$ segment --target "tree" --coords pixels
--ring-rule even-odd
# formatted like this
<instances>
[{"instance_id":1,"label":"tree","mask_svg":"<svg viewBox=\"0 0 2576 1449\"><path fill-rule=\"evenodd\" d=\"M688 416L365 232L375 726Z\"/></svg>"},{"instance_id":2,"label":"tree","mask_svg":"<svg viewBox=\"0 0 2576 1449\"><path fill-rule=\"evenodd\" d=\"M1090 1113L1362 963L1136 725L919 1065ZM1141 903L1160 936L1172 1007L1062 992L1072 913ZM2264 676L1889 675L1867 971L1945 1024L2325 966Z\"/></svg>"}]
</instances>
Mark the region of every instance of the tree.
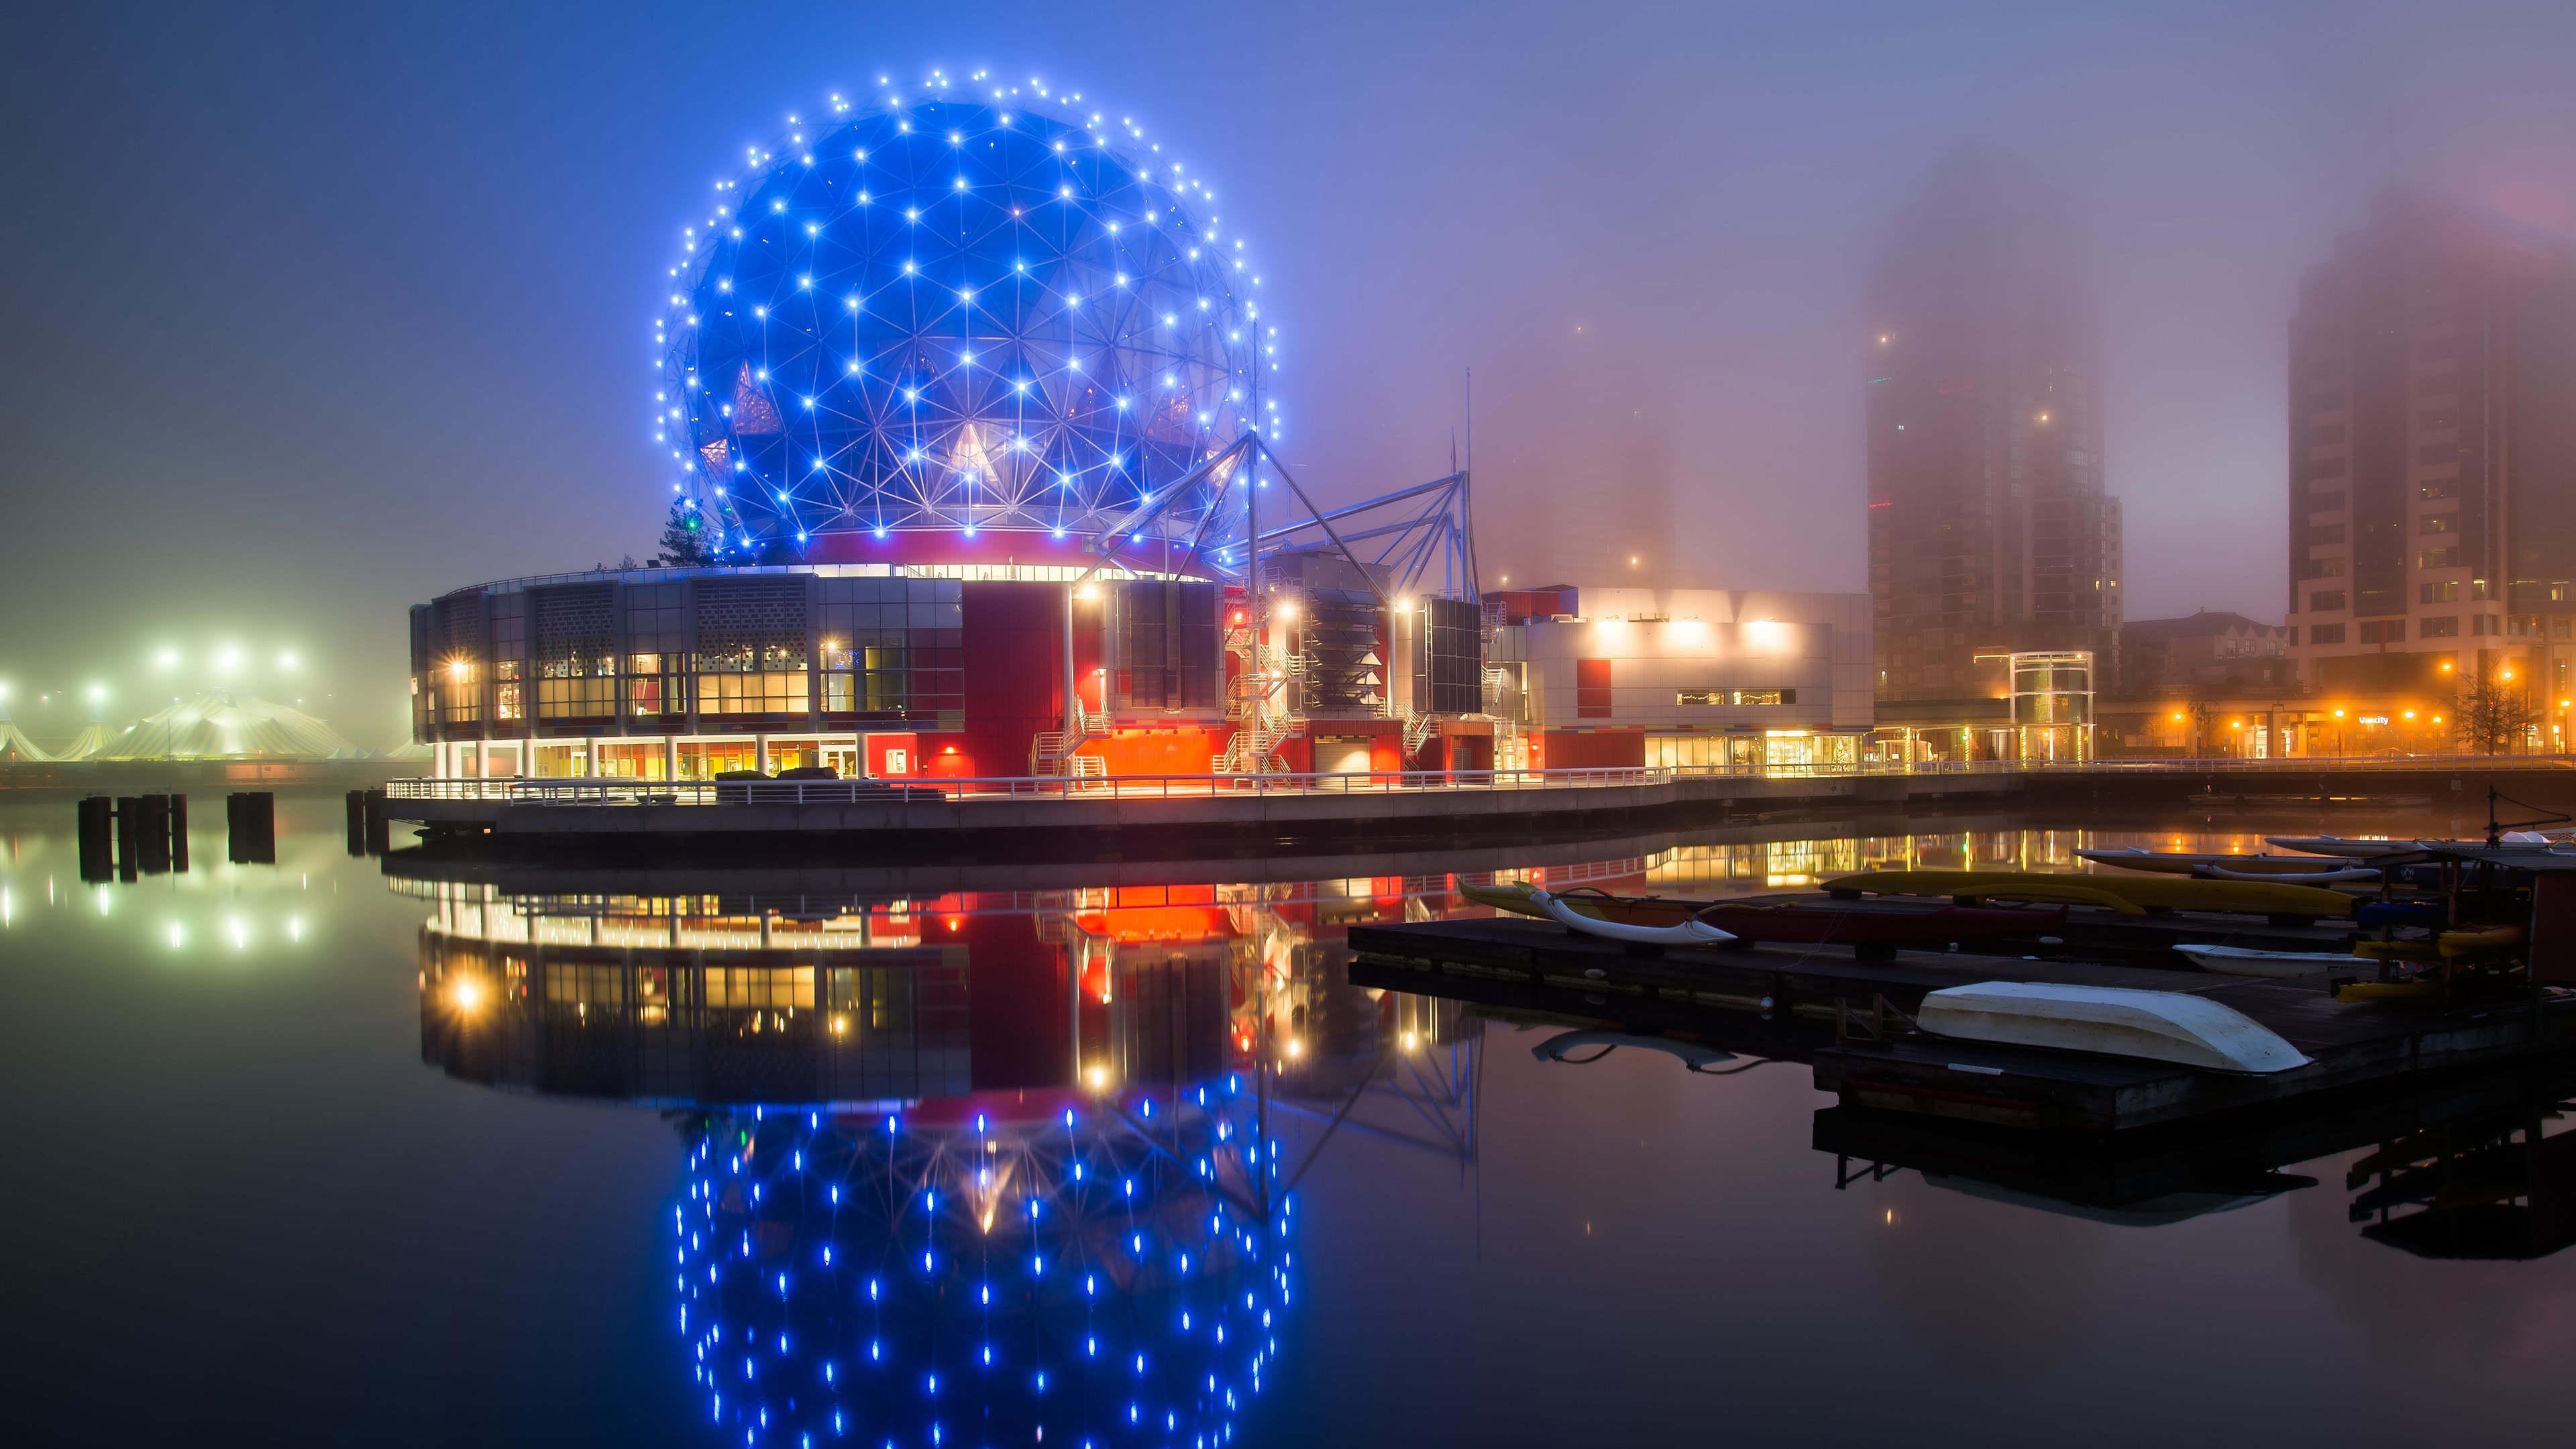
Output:
<instances>
[{"instance_id":1,"label":"tree","mask_svg":"<svg viewBox=\"0 0 2576 1449\"><path fill-rule=\"evenodd\" d=\"M2482 670L2459 692L2454 711L2454 728L2464 749L2476 754L2497 755L2524 741L2538 718L2526 687L2512 678L2510 669L2499 675Z\"/></svg>"},{"instance_id":2,"label":"tree","mask_svg":"<svg viewBox=\"0 0 2576 1449\"><path fill-rule=\"evenodd\" d=\"M672 501L660 539L660 550L654 561L658 564L671 567L692 567L705 565L711 561L713 552L706 531L706 523L692 500L684 497Z\"/></svg>"}]
</instances>

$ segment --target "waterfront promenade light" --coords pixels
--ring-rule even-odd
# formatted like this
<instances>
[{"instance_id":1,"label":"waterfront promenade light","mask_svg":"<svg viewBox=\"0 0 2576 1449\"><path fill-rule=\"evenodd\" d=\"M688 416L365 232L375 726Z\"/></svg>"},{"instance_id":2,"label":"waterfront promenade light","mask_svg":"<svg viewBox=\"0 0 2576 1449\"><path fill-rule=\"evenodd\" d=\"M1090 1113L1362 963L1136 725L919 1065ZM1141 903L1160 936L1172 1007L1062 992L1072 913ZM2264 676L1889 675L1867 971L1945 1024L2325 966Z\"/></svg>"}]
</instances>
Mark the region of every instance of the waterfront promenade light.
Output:
<instances>
[{"instance_id":1,"label":"waterfront promenade light","mask_svg":"<svg viewBox=\"0 0 2576 1449\"><path fill-rule=\"evenodd\" d=\"M888 86L867 103L844 98L790 122L775 145L749 148L744 173L716 183L708 208L684 230L655 332L664 360L651 431L676 470L675 487L718 518L718 553L794 557L904 531L1102 533L1246 431L1277 437L1276 339L1259 303L1260 274L1210 186L1130 119L1033 81L1019 86L935 74L919 86Z\"/></svg>"}]
</instances>

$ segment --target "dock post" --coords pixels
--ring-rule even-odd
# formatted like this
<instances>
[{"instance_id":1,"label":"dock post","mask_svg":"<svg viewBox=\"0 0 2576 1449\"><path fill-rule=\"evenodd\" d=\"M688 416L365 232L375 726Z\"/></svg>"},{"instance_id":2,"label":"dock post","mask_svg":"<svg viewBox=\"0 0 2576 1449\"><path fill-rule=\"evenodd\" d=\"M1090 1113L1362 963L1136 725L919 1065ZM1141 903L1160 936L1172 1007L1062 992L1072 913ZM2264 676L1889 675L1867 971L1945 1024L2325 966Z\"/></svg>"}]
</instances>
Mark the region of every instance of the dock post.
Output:
<instances>
[{"instance_id":1,"label":"dock post","mask_svg":"<svg viewBox=\"0 0 2576 1449\"><path fill-rule=\"evenodd\" d=\"M273 792L236 792L228 795L229 857L235 863L273 864L275 860L274 797Z\"/></svg>"},{"instance_id":2,"label":"dock post","mask_svg":"<svg viewBox=\"0 0 2576 1449\"><path fill-rule=\"evenodd\" d=\"M187 802L187 794L174 792L167 797L169 803L168 816L169 844L172 869L178 873L185 873L190 869Z\"/></svg>"},{"instance_id":3,"label":"dock post","mask_svg":"<svg viewBox=\"0 0 2576 1449\"><path fill-rule=\"evenodd\" d=\"M382 856L390 851L390 818L388 813L386 792L381 788L366 790L362 804L364 835L362 843L364 851L367 855Z\"/></svg>"},{"instance_id":4,"label":"dock post","mask_svg":"<svg viewBox=\"0 0 2576 1449\"><path fill-rule=\"evenodd\" d=\"M166 874L170 868L169 847L169 797L165 794L148 794L138 798L141 807L138 828L138 866L143 874Z\"/></svg>"},{"instance_id":5,"label":"dock post","mask_svg":"<svg viewBox=\"0 0 2576 1449\"><path fill-rule=\"evenodd\" d=\"M109 796L93 795L84 797L78 803L78 850L80 879L86 884L106 882L113 874L113 806Z\"/></svg>"},{"instance_id":6,"label":"dock post","mask_svg":"<svg viewBox=\"0 0 2576 1449\"><path fill-rule=\"evenodd\" d=\"M346 852L351 857L363 857L366 853L368 810L368 792L364 790L349 790L345 796Z\"/></svg>"},{"instance_id":7,"label":"dock post","mask_svg":"<svg viewBox=\"0 0 2576 1449\"><path fill-rule=\"evenodd\" d=\"M122 881L131 882L138 878L142 806L140 797L116 797L115 807L117 874Z\"/></svg>"}]
</instances>

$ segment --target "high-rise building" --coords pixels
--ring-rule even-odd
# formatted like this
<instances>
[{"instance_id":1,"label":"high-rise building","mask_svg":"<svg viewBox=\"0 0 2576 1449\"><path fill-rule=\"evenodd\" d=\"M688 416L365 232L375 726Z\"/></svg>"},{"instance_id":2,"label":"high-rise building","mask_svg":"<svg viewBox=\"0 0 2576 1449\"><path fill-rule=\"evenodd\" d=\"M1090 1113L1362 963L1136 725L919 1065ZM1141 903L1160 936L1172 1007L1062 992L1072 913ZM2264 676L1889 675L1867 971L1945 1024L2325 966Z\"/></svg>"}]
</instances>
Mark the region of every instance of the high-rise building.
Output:
<instances>
[{"instance_id":1,"label":"high-rise building","mask_svg":"<svg viewBox=\"0 0 2576 1449\"><path fill-rule=\"evenodd\" d=\"M1891 222L1866 295L1869 549L1879 698L1890 700L1962 699L1993 691L1975 656L2012 651L2091 650L2106 673L2114 662L2122 614L2120 508L2104 490L2097 330L2084 234L2070 201L2006 157L1975 148L1949 157Z\"/></svg>"},{"instance_id":2,"label":"high-rise building","mask_svg":"<svg viewBox=\"0 0 2576 1449\"><path fill-rule=\"evenodd\" d=\"M2289 337L2289 621L2302 678L2314 689L2456 692L2462 680L2513 671L2535 694L2537 722L2564 722L2571 634L2576 631L2576 248L2419 193L2392 192L2304 278Z\"/></svg>"}]
</instances>

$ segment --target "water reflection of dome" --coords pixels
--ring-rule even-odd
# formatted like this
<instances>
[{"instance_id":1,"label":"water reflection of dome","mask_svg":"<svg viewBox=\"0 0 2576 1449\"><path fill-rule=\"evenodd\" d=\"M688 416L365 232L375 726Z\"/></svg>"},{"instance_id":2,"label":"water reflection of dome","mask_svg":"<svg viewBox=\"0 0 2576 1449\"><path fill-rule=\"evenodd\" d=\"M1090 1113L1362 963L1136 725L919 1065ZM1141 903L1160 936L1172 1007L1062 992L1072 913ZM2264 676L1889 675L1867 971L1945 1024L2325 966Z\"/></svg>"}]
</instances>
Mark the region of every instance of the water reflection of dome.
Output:
<instances>
[{"instance_id":1,"label":"water reflection of dome","mask_svg":"<svg viewBox=\"0 0 2576 1449\"><path fill-rule=\"evenodd\" d=\"M679 1324L712 1422L749 1443L796 1444L841 1437L864 1443L1224 1443L1276 1357L1276 1320L1292 1301L1289 1203L1275 1198L1278 1148L1259 1137L1255 1091L1238 1075L1162 1096L1047 1101L1008 1119L966 1102L886 1115L754 1110L706 1117L690 1160L690 1182L673 1215Z\"/></svg>"}]
</instances>

